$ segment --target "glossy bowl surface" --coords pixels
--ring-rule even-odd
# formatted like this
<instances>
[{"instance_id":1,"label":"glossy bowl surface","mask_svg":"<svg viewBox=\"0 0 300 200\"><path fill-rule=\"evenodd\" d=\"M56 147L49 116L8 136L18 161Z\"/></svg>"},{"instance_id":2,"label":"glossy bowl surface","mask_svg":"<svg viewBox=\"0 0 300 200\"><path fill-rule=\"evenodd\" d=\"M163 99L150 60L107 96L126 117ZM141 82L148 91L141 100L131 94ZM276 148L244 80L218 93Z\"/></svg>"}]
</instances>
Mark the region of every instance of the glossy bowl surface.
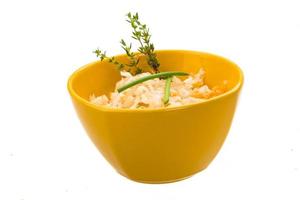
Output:
<instances>
[{"instance_id":1,"label":"glossy bowl surface","mask_svg":"<svg viewBox=\"0 0 300 200\"><path fill-rule=\"evenodd\" d=\"M134 181L150 183L161 183L177 181L188 177L206 168L219 151L226 137L230 127L243 81L243 74L238 66L225 58L208 53L183 50L161 50L156 52L161 65L160 71L182 71L195 74L202 66L206 72L205 82L210 86L221 84L224 80L228 80L229 91L205 102L170 108L148 109L117 109L94 105L88 102L89 95L94 94L98 95L107 94L114 90L115 84L121 77L114 66L106 62L97 61L84 66L72 74L68 82L68 88L76 111L88 135L99 150L110 164L121 174ZM126 63L126 55L120 55L115 58ZM140 63L143 67L146 62L143 58Z\"/></svg>"}]
</instances>

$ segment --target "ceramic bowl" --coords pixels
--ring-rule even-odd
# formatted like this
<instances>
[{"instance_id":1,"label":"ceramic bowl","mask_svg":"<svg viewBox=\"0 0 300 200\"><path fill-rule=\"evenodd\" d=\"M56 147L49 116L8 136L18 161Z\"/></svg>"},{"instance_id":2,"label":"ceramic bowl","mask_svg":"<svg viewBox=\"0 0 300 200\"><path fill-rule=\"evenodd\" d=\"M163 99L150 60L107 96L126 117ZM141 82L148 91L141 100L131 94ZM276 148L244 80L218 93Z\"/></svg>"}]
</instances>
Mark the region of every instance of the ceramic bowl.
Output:
<instances>
[{"instance_id":1,"label":"ceramic bowl","mask_svg":"<svg viewBox=\"0 0 300 200\"><path fill-rule=\"evenodd\" d=\"M149 183L163 183L176 181L189 177L206 168L218 153L228 133L234 114L239 94L243 81L243 75L241 69L234 63L222 57L202 52L179 50L161 50L156 52L161 64L160 71L182 71L195 74L200 68L204 68L206 72L205 82L210 86L218 85L227 79L229 90L225 93L204 102L170 108L148 109L117 109L94 105L89 102L89 95L94 94L98 95L107 94L114 90L115 84L120 78L119 73L114 65L106 62L96 61L84 66L72 74L68 82L68 88L76 111L88 135L105 158L119 173L128 178L135 181ZM118 55L116 59L126 61L126 55ZM141 60L140 65L146 65L145 60Z\"/></svg>"}]
</instances>

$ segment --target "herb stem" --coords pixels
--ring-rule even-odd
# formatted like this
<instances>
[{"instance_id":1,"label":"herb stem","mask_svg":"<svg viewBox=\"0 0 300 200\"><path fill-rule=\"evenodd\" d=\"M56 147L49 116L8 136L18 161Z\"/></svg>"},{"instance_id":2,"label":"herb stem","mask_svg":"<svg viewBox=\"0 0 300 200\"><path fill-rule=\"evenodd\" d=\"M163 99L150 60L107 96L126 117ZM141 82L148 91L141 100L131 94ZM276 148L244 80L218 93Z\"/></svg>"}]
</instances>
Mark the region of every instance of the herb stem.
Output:
<instances>
[{"instance_id":1,"label":"herb stem","mask_svg":"<svg viewBox=\"0 0 300 200\"><path fill-rule=\"evenodd\" d=\"M170 88L173 76L169 76L166 80L164 93L163 102L165 105L169 102L170 92Z\"/></svg>"},{"instance_id":2,"label":"herb stem","mask_svg":"<svg viewBox=\"0 0 300 200\"><path fill-rule=\"evenodd\" d=\"M139 79L133 81L118 88L117 90L119 93L129 88L138 84L146 81L149 80L157 78L167 78L173 76L185 76L189 75L188 73L177 71L169 71L167 72L162 72L143 77Z\"/></svg>"},{"instance_id":3,"label":"herb stem","mask_svg":"<svg viewBox=\"0 0 300 200\"><path fill-rule=\"evenodd\" d=\"M146 24L142 24L139 20L138 12L134 14L128 13L127 16L128 19L125 21L129 22L133 30L132 34L133 34L132 38L138 41L140 45L138 49L139 52L147 56L147 63L148 63L150 67L152 67L155 73L159 73L159 68L160 64L158 60L154 51L154 44L150 42L151 34L149 33L149 29Z\"/></svg>"}]
</instances>

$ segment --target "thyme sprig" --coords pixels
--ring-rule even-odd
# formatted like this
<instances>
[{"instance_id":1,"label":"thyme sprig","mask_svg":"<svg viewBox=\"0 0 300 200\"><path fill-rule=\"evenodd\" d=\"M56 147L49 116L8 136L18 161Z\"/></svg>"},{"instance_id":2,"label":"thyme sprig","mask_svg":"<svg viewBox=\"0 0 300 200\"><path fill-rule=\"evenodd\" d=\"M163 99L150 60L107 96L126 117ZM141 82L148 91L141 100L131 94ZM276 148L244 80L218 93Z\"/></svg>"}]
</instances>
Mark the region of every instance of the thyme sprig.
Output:
<instances>
[{"instance_id":1,"label":"thyme sprig","mask_svg":"<svg viewBox=\"0 0 300 200\"><path fill-rule=\"evenodd\" d=\"M154 52L154 44L150 42L151 34L150 36L149 29L146 24L143 24L140 22L138 13L132 14L130 12L126 15L128 19L126 21L130 23L133 30L132 34L133 34L132 38L138 41L140 45L138 49L139 52L147 56L147 62L153 69L155 73L158 73L160 64Z\"/></svg>"},{"instance_id":2,"label":"thyme sprig","mask_svg":"<svg viewBox=\"0 0 300 200\"><path fill-rule=\"evenodd\" d=\"M116 60L114 56L113 57L109 57L107 56L105 50L104 52L102 51L98 48L94 51L92 52L95 53L98 58L100 58L101 61L106 60L110 63L115 64L118 68L119 70L123 69L125 65Z\"/></svg>"},{"instance_id":3,"label":"thyme sprig","mask_svg":"<svg viewBox=\"0 0 300 200\"><path fill-rule=\"evenodd\" d=\"M153 69L153 72L158 73L160 64L154 52L154 45L150 41L151 36L149 32L149 29L146 24L142 24L139 20L138 13L132 14L130 12L126 15L127 19L126 21L130 23L133 30L132 34L132 38L138 41L140 45L137 51L146 56L148 65ZM120 62L115 59L115 57L111 57L107 56L105 50L104 52L97 48L94 52L98 58L99 57L101 61L106 60L118 66L118 69L121 70L126 66L129 68L124 69L133 74L138 74L143 72L142 68L138 66L139 60L138 55L132 51L132 45L130 42L129 46L122 38L120 42L122 48L126 53L130 61L128 65Z\"/></svg>"},{"instance_id":4,"label":"thyme sprig","mask_svg":"<svg viewBox=\"0 0 300 200\"><path fill-rule=\"evenodd\" d=\"M133 51L132 53L131 47L132 49L132 45L131 42L128 46L127 44L122 38L120 42L122 48L126 53L126 54L128 57L130 61L130 63L125 65L129 66L127 67L132 67L136 68L135 71L136 69L135 73L137 74L142 73L142 67L141 69L138 65L139 61L139 57L138 59L137 56Z\"/></svg>"}]
</instances>

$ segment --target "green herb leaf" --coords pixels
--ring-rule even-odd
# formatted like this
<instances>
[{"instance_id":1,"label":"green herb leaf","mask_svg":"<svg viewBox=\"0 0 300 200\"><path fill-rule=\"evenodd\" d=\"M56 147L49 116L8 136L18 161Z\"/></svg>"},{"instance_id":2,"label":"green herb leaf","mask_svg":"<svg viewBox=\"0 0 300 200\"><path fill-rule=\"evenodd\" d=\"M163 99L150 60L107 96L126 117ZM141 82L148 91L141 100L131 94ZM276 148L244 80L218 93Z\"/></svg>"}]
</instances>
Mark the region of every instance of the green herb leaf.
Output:
<instances>
[{"instance_id":1,"label":"green herb leaf","mask_svg":"<svg viewBox=\"0 0 300 200\"><path fill-rule=\"evenodd\" d=\"M149 33L149 28L147 28L146 24L142 24L139 20L139 18L138 13L137 13L133 15L130 13L128 13L127 16L128 19L125 21L128 21L133 29L132 36L133 34L132 38L138 41L140 45L138 49L139 52L147 56L147 60L148 64L152 67L155 73L158 73L160 64L154 52L154 46L151 42L150 44L150 39L151 35Z\"/></svg>"}]
</instances>

